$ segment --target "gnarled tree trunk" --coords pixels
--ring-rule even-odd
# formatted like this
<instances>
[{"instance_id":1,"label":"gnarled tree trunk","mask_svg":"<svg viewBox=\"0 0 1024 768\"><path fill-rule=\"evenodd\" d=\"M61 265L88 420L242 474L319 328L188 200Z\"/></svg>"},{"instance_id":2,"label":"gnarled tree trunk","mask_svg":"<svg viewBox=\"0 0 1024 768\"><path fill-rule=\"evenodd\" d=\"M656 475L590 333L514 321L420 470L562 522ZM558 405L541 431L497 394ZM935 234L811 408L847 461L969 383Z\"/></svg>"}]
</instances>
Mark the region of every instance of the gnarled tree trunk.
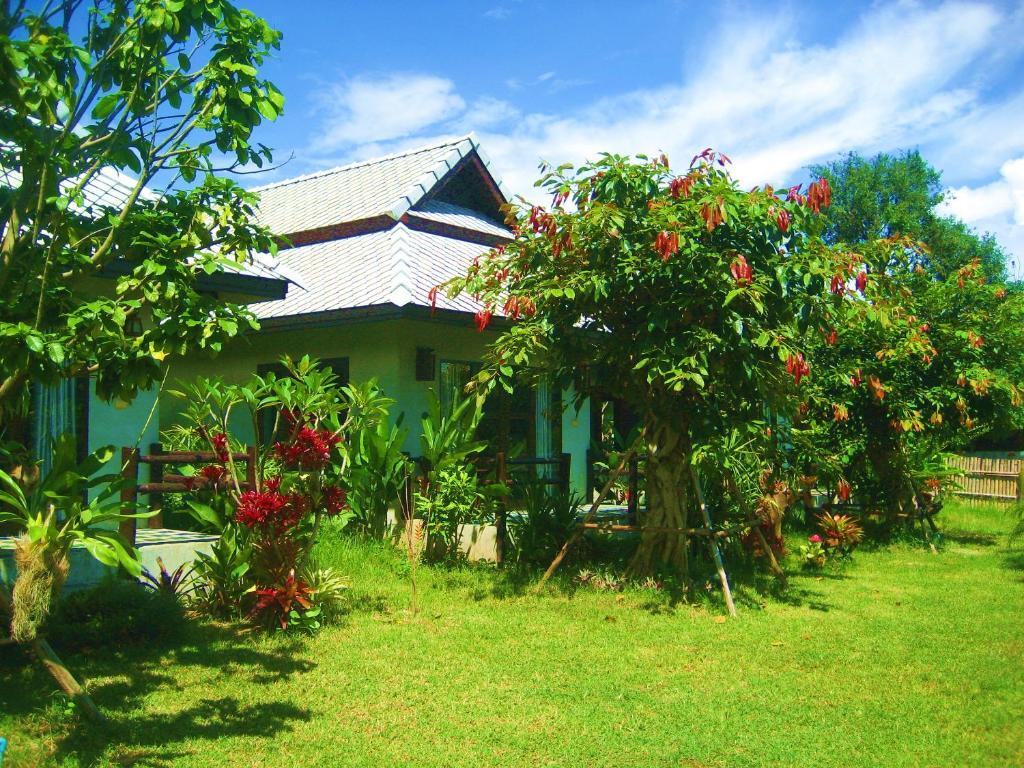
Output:
<instances>
[{"instance_id":1,"label":"gnarled tree trunk","mask_svg":"<svg viewBox=\"0 0 1024 768\"><path fill-rule=\"evenodd\" d=\"M629 566L631 575L648 575L660 565L686 575L688 540L682 529L688 528L689 510L692 505L693 491L690 476L690 446L684 433L673 426L649 417L645 429L645 440L647 445L646 508L640 522L642 527L641 540Z\"/></svg>"}]
</instances>

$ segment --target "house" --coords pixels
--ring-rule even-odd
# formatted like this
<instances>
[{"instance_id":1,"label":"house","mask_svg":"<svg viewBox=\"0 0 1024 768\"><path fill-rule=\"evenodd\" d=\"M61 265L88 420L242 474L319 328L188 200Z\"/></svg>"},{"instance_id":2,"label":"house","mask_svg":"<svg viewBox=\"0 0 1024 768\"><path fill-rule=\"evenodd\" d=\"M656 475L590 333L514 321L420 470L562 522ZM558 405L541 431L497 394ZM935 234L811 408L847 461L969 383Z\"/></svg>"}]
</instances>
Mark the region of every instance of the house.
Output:
<instances>
[{"instance_id":1,"label":"house","mask_svg":"<svg viewBox=\"0 0 1024 768\"><path fill-rule=\"evenodd\" d=\"M256 303L252 308L261 321L262 330L232 341L215 361L183 360L172 364L169 382L213 374L238 382L254 373L273 369L283 355L316 357L332 367L344 382L377 379L410 430L404 449L412 455L419 453L417 428L433 389L444 403L468 381L502 324L500 317L488 330L478 333L471 319L479 307L470 296L438 297L436 311L431 311L429 289L465 271L474 259L513 237L503 223L502 206L510 199L477 141L472 134L389 156L284 180L258 188L260 221L288 241L276 257L295 283L284 298ZM532 458L570 454L570 484L576 491L585 491L591 427L588 404L576 411L567 394L542 385L532 389L520 386L512 397L500 393L488 401L481 436L499 450L519 449ZM161 426L173 424L182 405L172 398L161 399ZM240 423L239 434L247 439L256 439Z\"/></svg>"}]
</instances>

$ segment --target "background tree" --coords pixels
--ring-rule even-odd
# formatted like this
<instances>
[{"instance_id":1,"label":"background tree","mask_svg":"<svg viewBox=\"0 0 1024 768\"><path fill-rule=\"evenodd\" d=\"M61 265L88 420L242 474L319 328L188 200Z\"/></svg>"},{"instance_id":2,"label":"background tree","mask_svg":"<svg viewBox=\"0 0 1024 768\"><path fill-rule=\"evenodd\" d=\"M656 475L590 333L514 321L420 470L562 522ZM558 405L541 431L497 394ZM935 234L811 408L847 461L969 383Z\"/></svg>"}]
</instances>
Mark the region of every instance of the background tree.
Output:
<instances>
[{"instance_id":1,"label":"background tree","mask_svg":"<svg viewBox=\"0 0 1024 768\"><path fill-rule=\"evenodd\" d=\"M254 127L279 115L284 99L273 85L258 75L259 64L278 46L281 35L256 16L224 0L64 0L31 11L25 2L4 2L0 14L0 173L0 415L24 407L29 383L92 373L100 396L128 399L154 380L163 356L193 348L213 349L254 319L246 310L195 290L199 277L274 247L270 234L251 221L254 198L231 181L214 176L214 171L268 163L271 151L250 141ZM136 318L144 322L142 333L128 333ZM124 192L107 194L115 181Z\"/></svg>"},{"instance_id":2,"label":"background tree","mask_svg":"<svg viewBox=\"0 0 1024 768\"><path fill-rule=\"evenodd\" d=\"M854 245L896 235L904 235L927 244L928 250L916 254L917 261L939 278L946 278L975 259L979 259L984 274L991 279L1005 279L1007 256L991 234L979 235L954 217L942 215L937 209L946 196L941 183L941 175L915 150L892 154L879 154L869 160L852 152L830 163L810 167L811 175L828 179L833 194L831 206L824 216L827 223L824 235L828 242Z\"/></svg>"},{"instance_id":3,"label":"background tree","mask_svg":"<svg viewBox=\"0 0 1024 768\"><path fill-rule=\"evenodd\" d=\"M943 453L959 448L980 435L1020 417L1021 387L1024 382L1024 299L985 279L979 259L962 267L945 280L939 280L915 263L924 251L910 240L898 238L863 249L863 268L852 283L833 287L844 299L835 325L808 336L808 352L819 374L809 381L790 436L802 469L844 501L853 493L866 508L881 510L892 516L911 512L942 488L947 474Z\"/></svg>"},{"instance_id":4,"label":"background tree","mask_svg":"<svg viewBox=\"0 0 1024 768\"><path fill-rule=\"evenodd\" d=\"M642 420L647 454L647 508L642 539L630 568L638 574L662 564L682 571L686 566L687 536L680 531L693 524L694 496L690 477L692 454L703 443L739 428L763 435L766 406L788 413L792 392L809 373L800 345L803 327L828 313L830 280L850 267L821 241L816 213L829 202L828 184L814 183L806 195L794 187L784 199L765 187L742 192L723 169L728 159L708 150L695 158L687 174L674 175L663 157L653 161L609 155L582 167L562 166L537 182L555 197L550 210L519 204L509 211L515 241L488 254L465 276L447 284L448 293L467 292L483 302L476 324L483 329L498 308L515 322L496 341L490 354L493 370L506 385L515 372L546 376L584 396L596 384L622 398Z\"/></svg>"}]
</instances>

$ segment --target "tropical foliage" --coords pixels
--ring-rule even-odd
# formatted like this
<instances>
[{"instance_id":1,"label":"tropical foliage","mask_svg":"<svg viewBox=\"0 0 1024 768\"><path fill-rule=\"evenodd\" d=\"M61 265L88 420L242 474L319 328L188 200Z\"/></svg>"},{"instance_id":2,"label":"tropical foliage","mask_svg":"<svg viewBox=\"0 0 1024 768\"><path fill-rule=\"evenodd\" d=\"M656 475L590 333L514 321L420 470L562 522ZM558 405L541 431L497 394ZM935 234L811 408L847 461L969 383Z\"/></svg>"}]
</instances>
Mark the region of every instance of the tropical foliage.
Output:
<instances>
[{"instance_id":1,"label":"tropical foliage","mask_svg":"<svg viewBox=\"0 0 1024 768\"><path fill-rule=\"evenodd\" d=\"M251 141L253 129L282 112L283 96L258 71L265 58L278 47L280 35L259 18L225 0L94 0L87 2L5 4L0 20L0 257L0 415L25 408L29 383L92 373L100 396L127 399L159 377L162 358L187 350L218 350L224 340L255 323L249 311L201 288L201 280L217 270L234 270L255 251L274 251L274 238L251 220L255 197L216 172L270 162L270 150Z\"/></svg>"}]
</instances>

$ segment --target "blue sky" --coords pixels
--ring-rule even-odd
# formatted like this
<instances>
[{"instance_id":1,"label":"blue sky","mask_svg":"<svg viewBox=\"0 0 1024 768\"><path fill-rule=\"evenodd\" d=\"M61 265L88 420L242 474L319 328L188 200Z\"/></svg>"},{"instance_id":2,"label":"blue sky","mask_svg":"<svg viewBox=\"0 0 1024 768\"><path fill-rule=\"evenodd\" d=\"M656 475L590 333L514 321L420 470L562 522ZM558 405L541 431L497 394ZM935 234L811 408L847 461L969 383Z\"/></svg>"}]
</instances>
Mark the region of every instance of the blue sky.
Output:
<instances>
[{"instance_id":1,"label":"blue sky","mask_svg":"<svg viewBox=\"0 0 1024 768\"><path fill-rule=\"evenodd\" d=\"M539 160L577 161L603 150L651 153L664 150L679 167L706 145L731 155L735 173L744 184L793 182L806 178L805 167L852 149L864 153L917 147L941 172L951 194L947 209L982 231L993 231L1012 255L1024 259L1024 2L931 2L713 3L682 0L559 2L500 0L480 2L353 2L251 0L247 5L285 33L281 52L265 69L286 95L286 112L278 122L260 129L259 139L275 148L277 160L291 159L279 170L245 179L257 184L419 145L440 137L475 131L505 182L515 192L530 196Z\"/></svg>"}]
</instances>

